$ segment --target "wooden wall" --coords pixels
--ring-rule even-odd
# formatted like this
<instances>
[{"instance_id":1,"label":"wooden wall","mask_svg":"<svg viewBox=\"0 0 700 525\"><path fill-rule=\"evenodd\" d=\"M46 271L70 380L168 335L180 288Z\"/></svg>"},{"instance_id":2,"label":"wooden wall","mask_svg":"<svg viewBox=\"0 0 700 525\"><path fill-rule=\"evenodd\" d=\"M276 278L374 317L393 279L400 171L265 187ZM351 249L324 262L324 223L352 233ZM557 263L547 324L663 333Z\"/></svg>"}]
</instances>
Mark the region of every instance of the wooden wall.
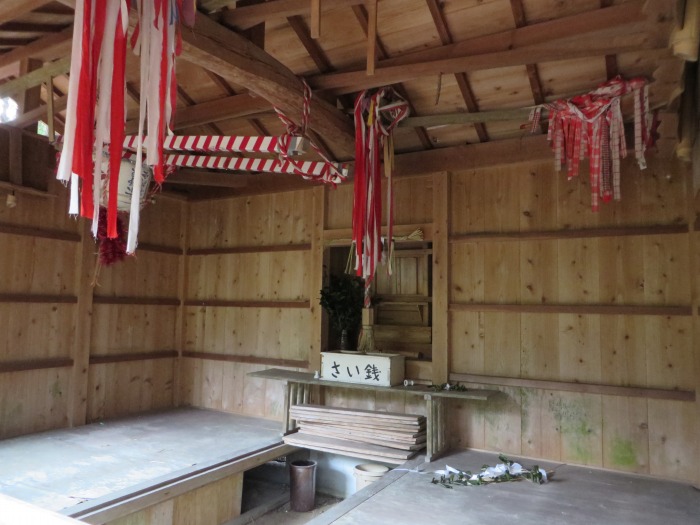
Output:
<instances>
[{"instance_id":1,"label":"wooden wall","mask_svg":"<svg viewBox=\"0 0 700 525\"><path fill-rule=\"evenodd\" d=\"M49 176L48 193L17 191L17 207L6 207L4 192L0 208L0 324L5 334L0 343L0 438L8 437L172 406L177 343L181 247L182 202L163 198L144 210L138 256L121 265L101 269L95 287L96 247L84 221L71 219L67 212L68 191ZM43 159L39 167L30 164L31 159L42 156L48 145L36 138L35 154L26 156L28 168L48 170Z\"/></svg>"}]
</instances>

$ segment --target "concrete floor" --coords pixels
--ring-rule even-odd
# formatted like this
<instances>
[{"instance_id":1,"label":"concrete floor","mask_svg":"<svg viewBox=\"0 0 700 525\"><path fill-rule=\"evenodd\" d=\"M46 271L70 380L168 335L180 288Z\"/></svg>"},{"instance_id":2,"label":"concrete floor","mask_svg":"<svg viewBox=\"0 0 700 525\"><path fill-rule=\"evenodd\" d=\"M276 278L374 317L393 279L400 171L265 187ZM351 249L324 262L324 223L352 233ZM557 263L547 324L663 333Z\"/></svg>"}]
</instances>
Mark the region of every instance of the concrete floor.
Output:
<instances>
[{"instance_id":1,"label":"concrete floor","mask_svg":"<svg viewBox=\"0 0 700 525\"><path fill-rule=\"evenodd\" d=\"M553 478L548 484L538 485L525 481L469 487L457 486L451 489L431 484L432 472L448 465L461 470L479 471L483 464L494 465L498 462L497 454L468 451L460 451L431 463L418 465L425 473L394 471L307 523L311 525L367 525L457 523L461 525L508 522L523 525L559 524L572 525L610 524L621 525L680 525L700 523L700 492L690 485L581 467L537 462L543 469L557 468ZM534 461L522 460L523 465L532 466Z\"/></svg>"},{"instance_id":2,"label":"concrete floor","mask_svg":"<svg viewBox=\"0 0 700 525\"><path fill-rule=\"evenodd\" d=\"M0 441L0 492L51 510L57 511L212 460L236 456L246 451L259 449L280 442L281 424L277 422L201 409L185 408L117 420L107 421L76 428L52 431Z\"/></svg>"}]
</instances>

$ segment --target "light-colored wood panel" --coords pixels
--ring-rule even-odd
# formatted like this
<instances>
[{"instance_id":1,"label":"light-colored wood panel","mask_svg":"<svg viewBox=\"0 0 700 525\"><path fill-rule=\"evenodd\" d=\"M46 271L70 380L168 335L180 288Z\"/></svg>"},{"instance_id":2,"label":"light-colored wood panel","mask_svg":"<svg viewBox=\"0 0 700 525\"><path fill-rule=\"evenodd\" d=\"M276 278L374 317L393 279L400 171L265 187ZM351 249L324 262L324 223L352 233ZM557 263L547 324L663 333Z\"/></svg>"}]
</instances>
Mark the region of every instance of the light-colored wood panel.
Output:
<instances>
[{"instance_id":1,"label":"light-colored wood panel","mask_svg":"<svg viewBox=\"0 0 700 525\"><path fill-rule=\"evenodd\" d=\"M503 387L499 395L484 408L484 430L485 440L489 448L493 448L508 454L522 454L520 434L522 430L521 389Z\"/></svg>"},{"instance_id":2,"label":"light-colored wood panel","mask_svg":"<svg viewBox=\"0 0 700 525\"><path fill-rule=\"evenodd\" d=\"M520 278L520 247L519 243L498 242L487 244L484 248L484 271L483 275L484 287L484 301L490 303L515 303L519 302Z\"/></svg>"},{"instance_id":3,"label":"light-colored wood panel","mask_svg":"<svg viewBox=\"0 0 700 525\"><path fill-rule=\"evenodd\" d=\"M485 337L484 314L476 312L450 312L449 316L450 336L450 372L483 374L485 363Z\"/></svg>"},{"instance_id":4,"label":"light-colored wood panel","mask_svg":"<svg viewBox=\"0 0 700 525\"><path fill-rule=\"evenodd\" d=\"M536 389L522 388L521 393L521 449L523 455L546 458L556 461L561 461L561 418L557 411L552 409L559 403L558 393Z\"/></svg>"},{"instance_id":5,"label":"light-colored wood panel","mask_svg":"<svg viewBox=\"0 0 700 525\"><path fill-rule=\"evenodd\" d=\"M599 266L598 253L599 239L571 239L571 240L558 240L558 256L559 302L572 304L585 303L599 303Z\"/></svg>"},{"instance_id":6,"label":"light-colored wood panel","mask_svg":"<svg viewBox=\"0 0 700 525\"><path fill-rule=\"evenodd\" d=\"M556 379L560 378L559 333L558 315L521 314L520 320L521 336L520 375L525 378L542 379ZM523 404L528 399L523 393ZM536 393L530 393L532 395L542 397Z\"/></svg>"},{"instance_id":7,"label":"light-colored wood panel","mask_svg":"<svg viewBox=\"0 0 700 525\"><path fill-rule=\"evenodd\" d=\"M486 177L483 171L473 171L454 173L451 178L450 202L451 220L451 235L486 231L484 216L485 195L487 183Z\"/></svg>"},{"instance_id":8,"label":"light-colored wood panel","mask_svg":"<svg viewBox=\"0 0 700 525\"><path fill-rule=\"evenodd\" d=\"M149 297L174 298L178 297L178 275L179 255L159 253L142 250L134 257L128 257L123 261L114 265L101 267L94 292L95 296L122 297Z\"/></svg>"},{"instance_id":9,"label":"light-colored wood panel","mask_svg":"<svg viewBox=\"0 0 700 525\"><path fill-rule=\"evenodd\" d=\"M74 334L73 322L76 308L74 304L7 304L0 304L0 326L4 327L5 335L0 341L0 361L10 361L20 359L34 359L50 357L71 357Z\"/></svg>"},{"instance_id":10,"label":"light-colored wood panel","mask_svg":"<svg viewBox=\"0 0 700 525\"><path fill-rule=\"evenodd\" d=\"M520 332L520 315L508 313L484 313L484 374L517 377L520 373L521 366L520 361L520 349L521 345Z\"/></svg>"},{"instance_id":11,"label":"light-colored wood panel","mask_svg":"<svg viewBox=\"0 0 700 525\"><path fill-rule=\"evenodd\" d=\"M132 361L91 365L89 371L87 413L88 423L110 418L119 417L173 407L173 377L174 359L159 359L158 360Z\"/></svg>"},{"instance_id":12,"label":"light-colored wood panel","mask_svg":"<svg viewBox=\"0 0 700 525\"><path fill-rule=\"evenodd\" d=\"M68 422L68 404L70 384L70 370L66 368L15 372L3 374L0 383L0 439L12 437L66 426Z\"/></svg>"},{"instance_id":13,"label":"light-colored wood panel","mask_svg":"<svg viewBox=\"0 0 700 525\"><path fill-rule=\"evenodd\" d=\"M450 302L484 303L485 299L484 290L485 248L483 243L461 243L450 245Z\"/></svg>"},{"instance_id":14,"label":"light-colored wood panel","mask_svg":"<svg viewBox=\"0 0 700 525\"><path fill-rule=\"evenodd\" d=\"M548 241L520 242L520 302L524 304L533 303L551 303L556 304L559 300L558 246L556 242Z\"/></svg>"},{"instance_id":15,"label":"light-colored wood panel","mask_svg":"<svg viewBox=\"0 0 700 525\"><path fill-rule=\"evenodd\" d=\"M698 419L695 404L669 401L649 400L648 410L649 424L649 437L650 473L655 476L667 478L691 481L696 478L697 460L692 454L697 442L698 428Z\"/></svg>"},{"instance_id":16,"label":"light-colored wood panel","mask_svg":"<svg viewBox=\"0 0 700 525\"><path fill-rule=\"evenodd\" d=\"M70 294L73 288L77 253L76 243L54 240L12 235L0 234L0 245L4 248L0 252L0 292L11 293Z\"/></svg>"},{"instance_id":17,"label":"light-colored wood panel","mask_svg":"<svg viewBox=\"0 0 700 525\"><path fill-rule=\"evenodd\" d=\"M602 412L603 416L603 467L612 469L643 473L649 473L649 446L648 403L646 399L633 399L621 397L603 396Z\"/></svg>"},{"instance_id":18,"label":"light-colored wood panel","mask_svg":"<svg viewBox=\"0 0 700 525\"><path fill-rule=\"evenodd\" d=\"M93 308L91 338L90 345L92 354L105 355L117 353L138 353L159 350L172 350L176 347L177 306L119 305L95 304Z\"/></svg>"},{"instance_id":19,"label":"light-colored wood panel","mask_svg":"<svg viewBox=\"0 0 700 525\"><path fill-rule=\"evenodd\" d=\"M693 343L692 318L656 317L646 319L645 325L647 376L649 386L668 388L689 389L695 388L694 368L695 360L693 345L697 346L697 342Z\"/></svg>"},{"instance_id":20,"label":"light-colored wood panel","mask_svg":"<svg viewBox=\"0 0 700 525\"><path fill-rule=\"evenodd\" d=\"M601 376L600 321L600 316L590 315L559 314L559 379L563 381L571 381L599 383Z\"/></svg>"},{"instance_id":21,"label":"light-colored wood panel","mask_svg":"<svg viewBox=\"0 0 700 525\"><path fill-rule=\"evenodd\" d=\"M601 396L561 392L555 395L549 404L549 408L558 424L561 437L561 460L571 463L598 466L602 466L602 407Z\"/></svg>"},{"instance_id":22,"label":"light-colored wood panel","mask_svg":"<svg viewBox=\"0 0 700 525\"><path fill-rule=\"evenodd\" d=\"M674 235L672 236L649 236L644 238L644 289L647 302L658 304L686 304L690 302L692 289L688 284L687 278L690 268L689 264L688 235Z\"/></svg>"}]
</instances>

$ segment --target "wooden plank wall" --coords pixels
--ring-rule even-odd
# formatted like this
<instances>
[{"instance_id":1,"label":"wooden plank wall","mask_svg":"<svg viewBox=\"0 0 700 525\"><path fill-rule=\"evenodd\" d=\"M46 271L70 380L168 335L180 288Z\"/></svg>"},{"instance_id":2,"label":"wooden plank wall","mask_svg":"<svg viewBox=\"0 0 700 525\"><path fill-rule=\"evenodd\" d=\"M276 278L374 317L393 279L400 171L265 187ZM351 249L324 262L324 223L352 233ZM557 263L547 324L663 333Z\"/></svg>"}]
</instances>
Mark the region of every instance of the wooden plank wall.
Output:
<instances>
[{"instance_id":1,"label":"wooden plank wall","mask_svg":"<svg viewBox=\"0 0 700 525\"><path fill-rule=\"evenodd\" d=\"M101 269L96 288L92 286L96 259L94 242L84 221L76 221L68 216L68 191L50 177L47 197L18 192L16 208L5 207L3 192L0 213L0 322L5 334L0 343L0 439L122 415L173 406L174 363L177 354L174 339L179 301L177 271L180 260L180 226L183 202L161 197L156 206L147 207L143 212L141 243L138 256L121 265ZM48 146L37 143L37 152ZM44 159L40 168L47 170Z\"/></svg>"},{"instance_id":2,"label":"wooden plank wall","mask_svg":"<svg viewBox=\"0 0 700 525\"><path fill-rule=\"evenodd\" d=\"M298 370L307 368L310 356L319 352L318 341L312 341L313 325L320 324L318 298L321 282L313 282L311 271L314 228L321 227L312 221L314 209L321 205L318 192L308 190L191 204L186 261L187 283L185 291L184 342L179 394L181 403L273 419L282 419L283 391L281 383L248 377L247 373L275 366Z\"/></svg>"},{"instance_id":3,"label":"wooden plank wall","mask_svg":"<svg viewBox=\"0 0 700 525\"><path fill-rule=\"evenodd\" d=\"M658 392L666 389L694 395L697 388L698 331L698 234L687 231L694 228L695 218L687 167L675 161L651 161L648 169L641 173L630 159L623 166L622 203L603 204L599 213L591 213L588 178L569 181L561 174L554 174L550 161L452 174L449 206L451 211L449 313L449 352L451 377L498 385L503 394L499 401L486 405L467 403L453 405L453 445L478 448L684 480L696 480L699 461L695 445L698 427L698 402L669 399L677 394ZM622 391L623 395L586 394L578 383L651 388L654 392ZM523 387L509 378L549 380L547 388ZM531 232L551 232L537 237Z\"/></svg>"}]
</instances>

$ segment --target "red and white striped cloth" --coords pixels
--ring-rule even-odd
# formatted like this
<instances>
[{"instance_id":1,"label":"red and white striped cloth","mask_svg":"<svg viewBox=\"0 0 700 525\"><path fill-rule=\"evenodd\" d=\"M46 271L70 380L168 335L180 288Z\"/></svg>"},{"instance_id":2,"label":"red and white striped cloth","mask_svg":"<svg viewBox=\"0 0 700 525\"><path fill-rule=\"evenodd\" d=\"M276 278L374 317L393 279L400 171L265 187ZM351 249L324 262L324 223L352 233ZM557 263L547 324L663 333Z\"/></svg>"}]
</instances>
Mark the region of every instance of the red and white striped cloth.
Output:
<instances>
[{"instance_id":1,"label":"red and white striped cloth","mask_svg":"<svg viewBox=\"0 0 700 525\"><path fill-rule=\"evenodd\" d=\"M409 104L390 87L384 87L372 93L364 91L357 97L354 110L355 130L355 162L353 220L353 240L356 257L356 273L365 279L365 308L370 306L370 288L378 263L382 256L381 228L382 220L382 197L381 164L382 150L385 150L385 171L388 177L387 192L387 239L391 244L393 233L393 191L392 187L393 157L392 131L409 113Z\"/></svg>"},{"instance_id":2,"label":"red and white striped cloth","mask_svg":"<svg viewBox=\"0 0 700 525\"><path fill-rule=\"evenodd\" d=\"M552 145L555 157L555 168L558 172L566 163L568 179L578 175L581 160L588 156L590 160L591 205L594 212L599 209L599 201L620 200L620 158L626 157L627 149L624 132L624 125L620 104L620 97L628 93L634 94L635 120L635 155L641 170L646 168L645 151L652 142L652 119L649 109L647 81L641 77L626 81L618 76L586 94L545 104L531 114L533 124L538 121L541 108L546 108L549 112L548 139Z\"/></svg>"},{"instance_id":3,"label":"red and white striped cloth","mask_svg":"<svg viewBox=\"0 0 700 525\"><path fill-rule=\"evenodd\" d=\"M163 181L163 140L173 115L176 91L174 59L180 48L179 20L183 15L190 21L194 16L195 0L76 0L66 121L62 153L57 172L57 179L71 183L70 213L93 219L92 234L97 235L100 217L98 204L101 196L107 194L107 233L110 238L117 237L117 195L124 134L125 69L129 8L133 5L137 12L138 23L130 39L135 52L141 55L141 97L136 172L141 173L142 149L145 145L148 151L147 164L152 167L157 181ZM130 254L135 250L139 223L141 179L135 176L129 223L127 250ZM109 170L101 174L101 163L92 159L101 159L106 148L109 152ZM144 138L146 115L148 115L148 137Z\"/></svg>"}]
</instances>

